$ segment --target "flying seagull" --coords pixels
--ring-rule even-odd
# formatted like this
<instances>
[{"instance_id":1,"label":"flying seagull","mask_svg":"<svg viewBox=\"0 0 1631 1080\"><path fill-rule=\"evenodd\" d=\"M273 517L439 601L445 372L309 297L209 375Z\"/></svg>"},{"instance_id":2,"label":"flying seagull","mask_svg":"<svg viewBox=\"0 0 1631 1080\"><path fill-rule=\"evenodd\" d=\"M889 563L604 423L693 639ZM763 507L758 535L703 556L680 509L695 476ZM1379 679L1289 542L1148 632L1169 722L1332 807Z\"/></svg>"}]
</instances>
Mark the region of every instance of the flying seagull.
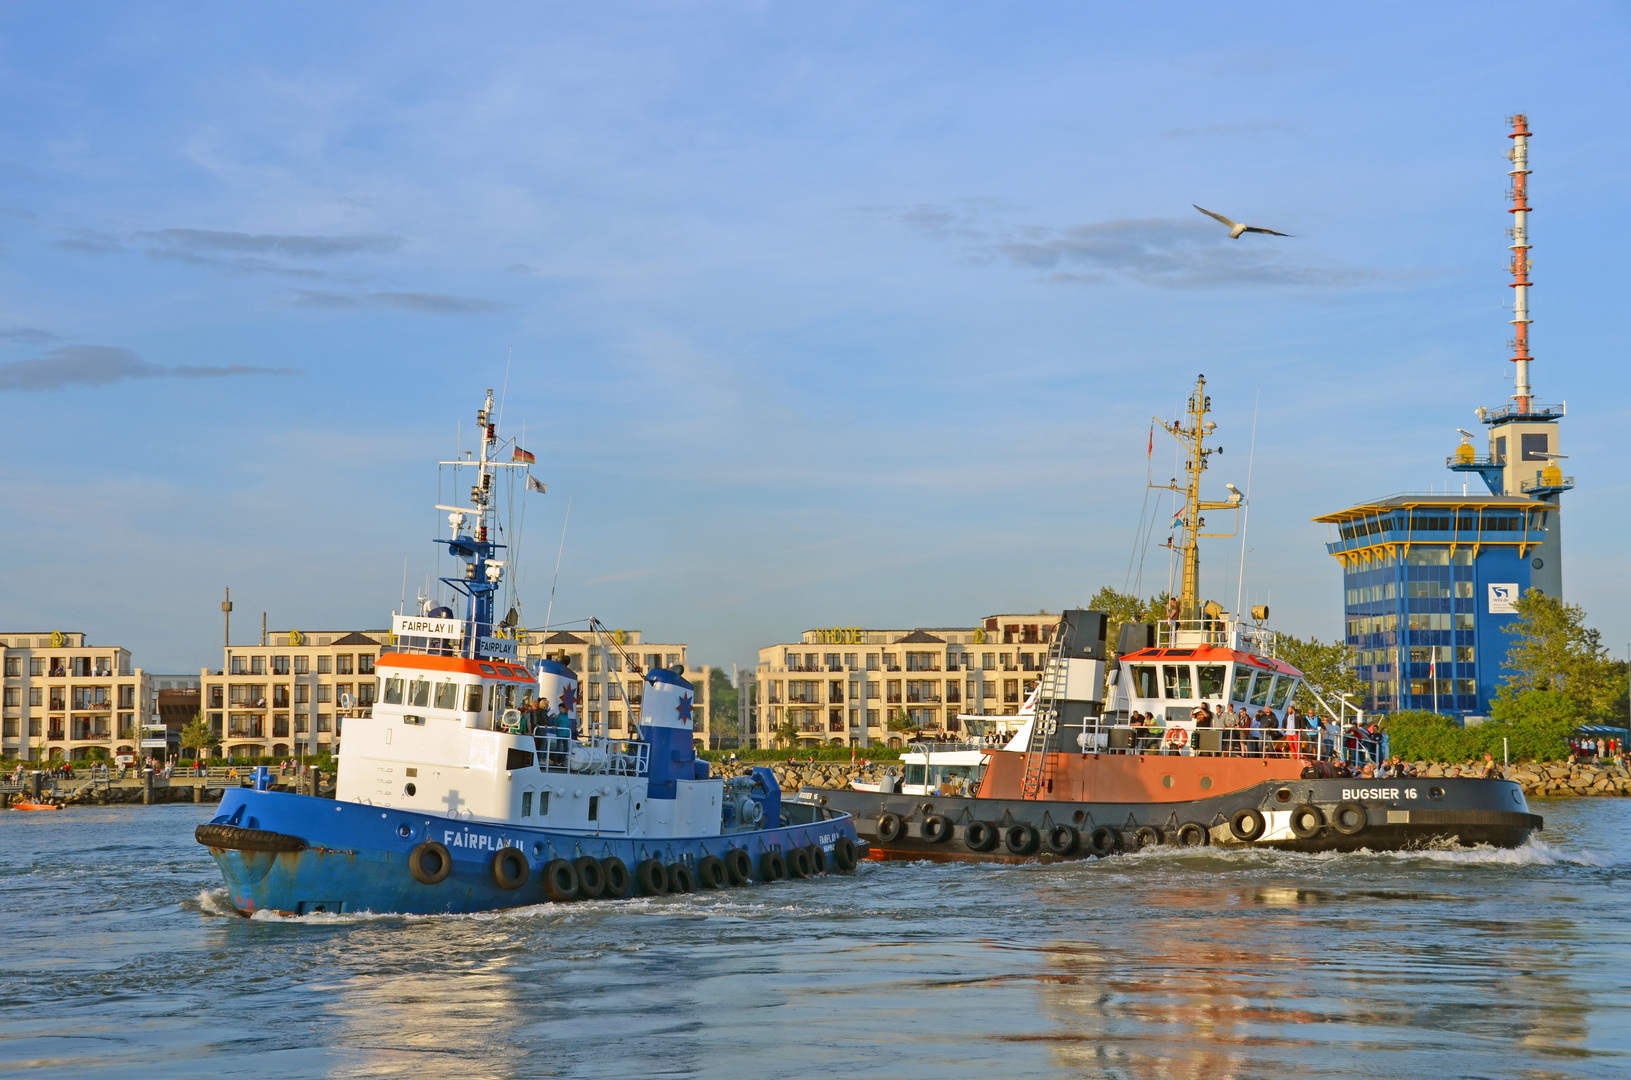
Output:
<instances>
[{"instance_id":1,"label":"flying seagull","mask_svg":"<svg viewBox=\"0 0 1631 1080\"><path fill-rule=\"evenodd\" d=\"M1233 221L1222 215L1192 204L1197 210L1206 215L1213 218L1229 227L1231 239L1237 239L1245 232L1261 233L1278 236L1289 236L1293 234L1287 234L1270 229L1252 226Z\"/></svg>"}]
</instances>

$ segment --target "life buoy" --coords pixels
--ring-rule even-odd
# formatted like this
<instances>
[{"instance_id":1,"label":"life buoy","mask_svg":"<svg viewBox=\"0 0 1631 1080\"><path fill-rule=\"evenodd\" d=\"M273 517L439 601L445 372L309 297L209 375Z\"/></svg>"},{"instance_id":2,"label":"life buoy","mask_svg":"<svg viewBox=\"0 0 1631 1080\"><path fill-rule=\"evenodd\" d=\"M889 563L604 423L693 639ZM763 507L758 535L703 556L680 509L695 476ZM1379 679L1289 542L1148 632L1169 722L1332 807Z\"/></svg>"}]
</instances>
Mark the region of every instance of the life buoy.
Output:
<instances>
[{"instance_id":1,"label":"life buoy","mask_svg":"<svg viewBox=\"0 0 1631 1080\"><path fill-rule=\"evenodd\" d=\"M904 822L900 816L889 812L885 812L879 816L877 824L877 835L879 840L884 843L890 843L898 839L904 831Z\"/></svg>"},{"instance_id":2,"label":"life buoy","mask_svg":"<svg viewBox=\"0 0 1631 1080\"><path fill-rule=\"evenodd\" d=\"M602 897L610 899L621 899L628 896L631 888L631 878L627 865L617 856L610 856L600 860L600 866L603 873Z\"/></svg>"},{"instance_id":3,"label":"life buoy","mask_svg":"<svg viewBox=\"0 0 1631 1080\"><path fill-rule=\"evenodd\" d=\"M1147 847L1159 846L1162 841L1161 833L1154 827L1146 825L1136 829L1133 835L1135 850L1141 850Z\"/></svg>"},{"instance_id":4,"label":"life buoy","mask_svg":"<svg viewBox=\"0 0 1631 1080\"><path fill-rule=\"evenodd\" d=\"M603 895L606 885L606 875L600 862L591 856L582 856L572 861L572 865L577 873L579 882L578 895L580 899L593 899Z\"/></svg>"},{"instance_id":5,"label":"life buoy","mask_svg":"<svg viewBox=\"0 0 1631 1080\"><path fill-rule=\"evenodd\" d=\"M706 889L724 889L728 883L728 873L725 863L720 857L713 855L705 855L697 863L696 877L698 885Z\"/></svg>"},{"instance_id":6,"label":"life buoy","mask_svg":"<svg viewBox=\"0 0 1631 1080\"><path fill-rule=\"evenodd\" d=\"M745 849L739 848L732 848L723 859L732 885L737 886L743 886L752 884L754 877L752 860Z\"/></svg>"},{"instance_id":7,"label":"life buoy","mask_svg":"<svg viewBox=\"0 0 1631 1080\"><path fill-rule=\"evenodd\" d=\"M452 860L449 850L439 842L427 840L415 846L410 853L408 859L408 868L414 879L425 885L435 885L443 881L450 875L452 868Z\"/></svg>"},{"instance_id":8,"label":"life buoy","mask_svg":"<svg viewBox=\"0 0 1631 1080\"><path fill-rule=\"evenodd\" d=\"M1058 824L1048 830L1043 839L1044 846L1053 855L1063 857L1072 854L1077 848L1079 841L1079 833L1073 826L1066 824Z\"/></svg>"},{"instance_id":9,"label":"life buoy","mask_svg":"<svg viewBox=\"0 0 1631 1080\"><path fill-rule=\"evenodd\" d=\"M1203 826L1194 822L1181 824L1175 835L1177 845L1181 847L1190 847L1207 846L1210 839L1210 832Z\"/></svg>"},{"instance_id":10,"label":"life buoy","mask_svg":"<svg viewBox=\"0 0 1631 1080\"><path fill-rule=\"evenodd\" d=\"M858 855L856 845L853 839L846 835L840 835L834 843L833 859L841 873L850 873L855 869L858 859Z\"/></svg>"},{"instance_id":11,"label":"life buoy","mask_svg":"<svg viewBox=\"0 0 1631 1080\"><path fill-rule=\"evenodd\" d=\"M1330 823L1335 830L1344 836L1354 836L1364 832L1368 824L1368 814L1364 807L1354 802L1345 802L1335 807L1331 815Z\"/></svg>"},{"instance_id":12,"label":"life buoy","mask_svg":"<svg viewBox=\"0 0 1631 1080\"><path fill-rule=\"evenodd\" d=\"M814 871L808 852L805 848L799 847L793 849L785 856L790 876L797 879L805 879L810 877Z\"/></svg>"},{"instance_id":13,"label":"life buoy","mask_svg":"<svg viewBox=\"0 0 1631 1080\"><path fill-rule=\"evenodd\" d=\"M654 858L648 858L637 865L634 872L635 883L640 893L647 896L660 896L669 892L667 872L662 863Z\"/></svg>"},{"instance_id":14,"label":"life buoy","mask_svg":"<svg viewBox=\"0 0 1631 1080\"><path fill-rule=\"evenodd\" d=\"M542 871L544 890L549 899L554 902L569 902L577 897L579 884L576 871L571 863L561 858L555 858L545 865Z\"/></svg>"},{"instance_id":15,"label":"life buoy","mask_svg":"<svg viewBox=\"0 0 1631 1080\"><path fill-rule=\"evenodd\" d=\"M994 823L977 821L968 825L965 831L964 843L971 851L980 852L987 852L992 850L997 844L999 837L997 828Z\"/></svg>"},{"instance_id":16,"label":"life buoy","mask_svg":"<svg viewBox=\"0 0 1631 1080\"><path fill-rule=\"evenodd\" d=\"M1190 733L1188 729L1181 727L1169 727L1163 737L1163 742L1166 746L1181 749L1187 746L1190 740Z\"/></svg>"},{"instance_id":17,"label":"life buoy","mask_svg":"<svg viewBox=\"0 0 1631 1080\"><path fill-rule=\"evenodd\" d=\"M1093 855L1100 857L1107 857L1116 851L1118 844L1119 836L1116 830L1107 826L1098 826L1090 833L1088 841L1088 848Z\"/></svg>"},{"instance_id":18,"label":"life buoy","mask_svg":"<svg viewBox=\"0 0 1631 1080\"><path fill-rule=\"evenodd\" d=\"M1262 813L1255 808L1247 807L1236 811L1230 820L1231 834L1237 839L1244 842L1253 842L1262 836L1266 827L1266 822Z\"/></svg>"},{"instance_id":19,"label":"life buoy","mask_svg":"<svg viewBox=\"0 0 1631 1080\"><path fill-rule=\"evenodd\" d=\"M695 879L689 866L682 862L677 862L666 867L668 890L670 894L688 894L695 891Z\"/></svg>"},{"instance_id":20,"label":"life buoy","mask_svg":"<svg viewBox=\"0 0 1631 1080\"><path fill-rule=\"evenodd\" d=\"M495 883L505 890L514 890L525 884L530 874L530 865L524 854L519 849L512 847L504 847L496 851L490 865L490 870Z\"/></svg>"},{"instance_id":21,"label":"life buoy","mask_svg":"<svg viewBox=\"0 0 1631 1080\"><path fill-rule=\"evenodd\" d=\"M945 815L932 814L924 819L921 827L922 839L929 843L940 843L950 838L954 828L951 822Z\"/></svg>"},{"instance_id":22,"label":"life buoy","mask_svg":"<svg viewBox=\"0 0 1631 1080\"><path fill-rule=\"evenodd\" d=\"M780 852L773 850L767 850L761 854L759 861L759 876L762 881L769 883L785 881L789 875L786 860Z\"/></svg>"},{"instance_id":23,"label":"life buoy","mask_svg":"<svg viewBox=\"0 0 1631 1080\"><path fill-rule=\"evenodd\" d=\"M1310 803L1305 803L1293 809L1290 816L1289 827L1293 834L1300 839L1312 839L1318 835L1326 823L1324 815L1318 806Z\"/></svg>"},{"instance_id":24,"label":"life buoy","mask_svg":"<svg viewBox=\"0 0 1631 1080\"><path fill-rule=\"evenodd\" d=\"M1004 830L1003 841L1005 849L1015 855L1029 855L1036 851L1039 841L1038 831L1032 826L1024 822L1014 824Z\"/></svg>"}]
</instances>

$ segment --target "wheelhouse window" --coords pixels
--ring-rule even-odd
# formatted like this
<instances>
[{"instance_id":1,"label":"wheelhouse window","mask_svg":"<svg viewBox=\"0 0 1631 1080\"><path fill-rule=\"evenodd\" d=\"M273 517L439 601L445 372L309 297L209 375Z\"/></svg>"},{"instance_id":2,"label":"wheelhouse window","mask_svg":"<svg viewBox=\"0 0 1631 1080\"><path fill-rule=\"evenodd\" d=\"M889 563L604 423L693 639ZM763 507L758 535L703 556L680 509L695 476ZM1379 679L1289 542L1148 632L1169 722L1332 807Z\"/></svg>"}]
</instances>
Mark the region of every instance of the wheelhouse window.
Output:
<instances>
[{"instance_id":1,"label":"wheelhouse window","mask_svg":"<svg viewBox=\"0 0 1631 1080\"><path fill-rule=\"evenodd\" d=\"M464 711L473 713L481 711L483 698L483 689L480 683L468 685L466 689Z\"/></svg>"},{"instance_id":2,"label":"wheelhouse window","mask_svg":"<svg viewBox=\"0 0 1631 1080\"><path fill-rule=\"evenodd\" d=\"M1131 669L1134 688L1134 696L1141 698L1157 698L1156 669L1154 665L1133 665Z\"/></svg>"},{"instance_id":3,"label":"wheelhouse window","mask_svg":"<svg viewBox=\"0 0 1631 1080\"><path fill-rule=\"evenodd\" d=\"M1231 693L1231 698L1234 703L1243 704L1248 700L1250 687L1253 673L1249 668L1239 667L1236 672Z\"/></svg>"},{"instance_id":4,"label":"wheelhouse window","mask_svg":"<svg viewBox=\"0 0 1631 1080\"><path fill-rule=\"evenodd\" d=\"M1274 676L1267 672L1257 672L1249 704L1255 707L1266 706L1272 687Z\"/></svg>"},{"instance_id":5,"label":"wheelhouse window","mask_svg":"<svg viewBox=\"0 0 1631 1080\"><path fill-rule=\"evenodd\" d=\"M457 706L457 685L451 681L444 681L436 684L434 695L434 707L439 709L454 710Z\"/></svg>"},{"instance_id":6,"label":"wheelhouse window","mask_svg":"<svg viewBox=\"0 0 1631 1080\"><path fill-rule=\"evenodd\" d=\"M1178 700L1192 698L1191 665L1183 665L1162 665L1163 671L1164 698Z\"/></svg>"},{"instance_id":7,"label":"wheelhouse window","mask_svg":"<svg viewBox=\"0 0 1631 1080\"><path fill-rule=\"evenodd\" d=\"M1227 665L1200 665L1197 670L1199 695L1203 699L1222 699L1224 695L1227 671Z\"/></svg>"},{"instance_id":8,"label":"wheelhouse window","mask_svg":"<svg viewBox=\"0 0 1631 1080\"><path fill-rule=\"evenodd\" d=\"M429 702L430 684L428 680L415 678L409 683L408 690L409 704L415 707L427 707Z\"/></svg>"},{"instance_id":9,"label":"wheelhouse window","mask_svg":"<svg viewBox=\"0 0 1631 1080\"><path fill-rule=\"evenodd\" d=\"M1272 693L1270 707L1277 711L1283 708L1296 684L1297 680L1291 677L1282 675L1278 677Z\"/></svg>"}]
</instances>

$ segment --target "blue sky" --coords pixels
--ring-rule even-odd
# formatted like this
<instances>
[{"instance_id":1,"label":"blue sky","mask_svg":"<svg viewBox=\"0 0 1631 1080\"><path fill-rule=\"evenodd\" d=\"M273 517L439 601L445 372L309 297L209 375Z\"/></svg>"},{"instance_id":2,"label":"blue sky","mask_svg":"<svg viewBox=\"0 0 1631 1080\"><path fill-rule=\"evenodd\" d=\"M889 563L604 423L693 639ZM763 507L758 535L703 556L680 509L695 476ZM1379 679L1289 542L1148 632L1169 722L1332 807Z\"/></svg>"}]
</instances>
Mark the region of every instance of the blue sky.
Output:
<instances>
[{"instance_id":1,"label":"blue sky","mask_svg":"<svg viewBox=\"0 0 1631 1080\"><path fill-rule=\"evenodd\" d=\"M513 352L503 422L534 452L551 491L528 502L520 578L528 623L541 624L568 498L573 502L554 612L692 642L694 661L729 664L813 625L957 625L987 613L1083 603L1101 584L1125 585L1141 506L1150 415L1173 413L1197 372L1207 374L1225 449L1207 479L1245 486L1254 402L1259 408L1245 590L1289 631L1340 634L1341 578L1311 517L1368 497L1458 483L1441 465L1477 406L1506 400L1506 114L1531 116L1534 381L1542 401L1568 401L1565 588L1621 652L1631 636L1631 590L1619 553L1631 524L1620 434L1631 419L1624 357L1631 25L1624 5L803 5L11 5L0 8L0 487L9 520L0 561L0 628L79 629L161 671L219 664L221 588L233 588L236 640L248 641L263 609L275 629L376 626L434 565L436 469ZM1203 551L1203 591L1233 607L1239 546L1218 540ZM1296 235L1232 241L1191 202ZM1144 590L1166 586L1166 561L1150 550Z\"/></svg>"}]
</instances>

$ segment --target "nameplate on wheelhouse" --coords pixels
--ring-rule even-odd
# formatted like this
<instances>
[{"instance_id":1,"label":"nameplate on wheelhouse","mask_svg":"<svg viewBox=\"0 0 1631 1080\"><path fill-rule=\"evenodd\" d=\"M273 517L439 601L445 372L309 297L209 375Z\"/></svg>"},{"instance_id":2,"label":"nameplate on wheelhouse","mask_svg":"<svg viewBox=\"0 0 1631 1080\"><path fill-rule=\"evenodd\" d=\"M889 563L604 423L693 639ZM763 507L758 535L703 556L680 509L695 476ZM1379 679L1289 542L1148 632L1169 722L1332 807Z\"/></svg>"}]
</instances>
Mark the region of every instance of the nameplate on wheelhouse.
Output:
<instances>
[{"instance_id":1,"label":"nameplate on wheelhouse","mask_svg":"<svg viewBox=\"0 0 1631 1080\"><path fill-rule=\"evenodd\" d=\"M513 660L517 657L517 642L511 639L498 638L479 636L477 640L477 651L478 655L490 658L497 658Z\"/></svg>"},{"instance_id":2,"label":"nameplate on wheelhouse","mask_svg":"<svg viewBox=\"0 0 1631 1080\"><path fill-rule=\"evenodd\" d=\"M447 639L460 639L463 635L463 622L456 619L445 619L394 615L392 621L392 633L398 637L431 637Z\"/></svg>"}]
</instances>

